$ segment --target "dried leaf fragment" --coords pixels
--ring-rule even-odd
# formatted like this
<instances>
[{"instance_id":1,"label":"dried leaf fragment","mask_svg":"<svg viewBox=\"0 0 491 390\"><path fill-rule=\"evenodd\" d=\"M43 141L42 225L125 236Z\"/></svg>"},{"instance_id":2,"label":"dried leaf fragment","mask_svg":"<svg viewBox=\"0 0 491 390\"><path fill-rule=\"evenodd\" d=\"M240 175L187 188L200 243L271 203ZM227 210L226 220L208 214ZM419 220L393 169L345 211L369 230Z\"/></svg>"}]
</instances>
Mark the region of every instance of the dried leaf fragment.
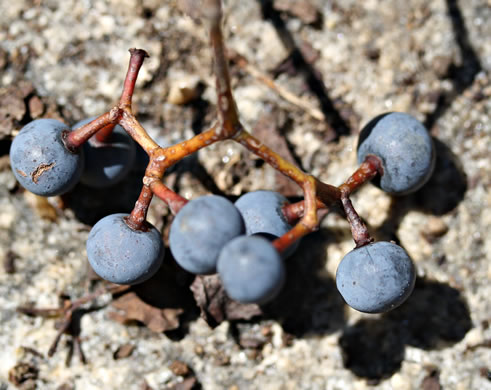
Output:
<instances>
[{"instance_id":1,"label":"dried leaf fragment","mask_svg":"<svg viewBox=\"0 0 491 390\"><path fill-rule=\"evenodd\" d=\"M209 275L205 276L197 276L190 287L201 313L201 317L211 326L215 326L226 320L240 320L238 319L248 320L256 316L262 315L262 311L258 304L243 304L233 300L228 297L223 287L218 275Z\"/></svg>"},{"instance_id":2,"label":"dried leaf fragment","mask_svg":"<svg viewBox=\"0 0 491 390\"><path fill-rule=\"evenodd\" d=\"M116 321L124 324L136 321L143 323L151 330L158 333L176 329L179 327L179 315L183 314L183 309L179 308L168 308L160 309L150 305L141 300L135 292L129 292L112 302L112 306L123 312L121 313L113 312L109 314L112 319Z\"/></svg>"},{"instance_id":3,"label":"dried leaf fragment","mask_svg":"<svg viewBox=\"0 0 491 390\"><path fill-rule=\"evenodd\" d=\"M263 142L271 147L281 156L287 161L296 165L295 159L284 136L281 132L281 128L285 126L286 118L280 118L280 113L276 111L266 113L259 118L253 130L253 134L259 139L263 140ZM281 193L287 197L298 196L302 194L301 188L294 182L278 171L275 171L275 190Z\"/></svg>"},{"instance_id":4,"label":"dried leaf fragment","mask_svg":"<svg viewBox=\"0 0 491 390\"><path fill-rule=\"evenodd\" d=\"M13 137L14 133L20 126L20 122L24 117L26 113L26 107L25 100L32 91L26 90L26 88L20 88L14 86L4 89L0 89L0 140L7 137Z\"/></svg>"},{"instance_id":5,"label":"dried leaf fragment","mask_svg":"<svg viewBox=\"0 0 491 390\"><path fill-rule=\"evenodd\" d=\"M127 343L122 345L117 348L113 355L114 360L117 360L125 358L130 356L134 350L135 346L131 344Z\"/></svg>"}]
</instances>

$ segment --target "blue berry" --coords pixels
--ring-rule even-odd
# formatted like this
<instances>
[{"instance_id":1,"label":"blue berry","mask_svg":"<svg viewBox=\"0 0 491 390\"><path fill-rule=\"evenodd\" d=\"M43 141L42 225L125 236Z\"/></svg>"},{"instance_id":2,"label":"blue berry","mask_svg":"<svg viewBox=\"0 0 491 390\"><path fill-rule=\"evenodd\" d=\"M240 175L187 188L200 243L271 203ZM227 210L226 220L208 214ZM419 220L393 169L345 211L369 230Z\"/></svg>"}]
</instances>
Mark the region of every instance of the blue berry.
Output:
<instances>
[{"instance_id":1,"label":"blue berry","mask_svg":"<svg viewBox=\"0 0 491 390\"><path fill-rule=\"evenodd\" d=\"M273 246L267 239L257 236L240 236L229 242L222 250L218 260L217 267L223 286L229 297L243 303L252 303L263 304L273 299L280 291L283 286L285 279L285 268L280 255Z\"/></svg>"},{"instance_id":2,"label":"blue berry","mask_svg":"<svg viewBox=\"0 0 491 390\"><path fill-rule=\"evenodd\" d=\"M380 158L382 163L383 173L378 179L380 187L386 192L399 195L410 193L415 191L425 184L432 174L435 162L435 152L432 139L424 125L409 114L394 112L377 116L360 131L357 154L359 163L363 162L368 155L374 155Z\"/></svg>"},{"instance_id":3,"label":"blue berry","mask_svg":"<svg viewBox=\"0 0 491 390\"><path fill-rule=\"evenodd\" d=\"M413 290L416 276L414 264L404 249L397 245L389 242L376 242L355 249L345 255L338 267L336 275L336 286L347 304L358 311L370 313L379 313L389 311L403 303L409 296Z\"/></svg>"},{"instance_id":4,"label":"blue berry","mask_svg":"<svg viewBox=\"0 0 491 390\"><path fill-rule=\"evenodd\" d=\"M102 278L116 284L135 284L143 282L155 274L162 264L165 248L160 232L150 223L145 223L143 230L134 230L127 225L125 221L128 214L119 213L106 216L95 224L89 234L86 245L88 260L94 271Z\"/></svg>"},{"instance_id":5,"label":"blue berry","mask_svg":"<svg viewBox=\"0 0 491 390\"><path fill-rule=\"evenodd\" d=\"M177 213L170 230L169 241L171 251L178 264L187 271L196 274L210 274L216 272L216 263L220 252L224 245L234 238L244 233L244 222L237 208L226 198L215 195L208 195L191 200Z\"/></svg>"},{"instance_id":6,"label":"blue berry","mask_svg":"<svg viewBox=\"0 0 491 390\"><path fill-rule=\"evenodd\" d=\"M287 221L281 209L290 202L281 194L277 192L261 190L247 193L238 198L235 205L239 210L244 220L246 229L246 234L250 235L258 233L266 233L276 237L280 237L289 231L292 227ZM286 251L285 257L288 257L298 246L298 241Z\"/></svg>"},{"instance_id":7,"label":"blue berry","mask_svg":"<svg viewBox=\"0 0 491 390\"><path fill-rule=\"evenodd\" d=\"M80 181L87 186L95 188L105 188L113 185L120 181L127 175L135 160L136 150L135 142L120 125L116 125L108 139L103 142L98 141L95 135L88 140L84 145L85 156L86 158L85 167ZM83 120L74 125L73 129L78 128L94 119L96 117Z\"/></svg>"},{"instance_id":8,"label":"blue berry","mask_svg":"<svg viewBox=\"0 0 491 390\"><path fill-rule=\"evenodd\" d=\"M20 184L29 191L42 196L51 196L60 195L72 189L78 181L82 173L84 162L83 150L72 152L66 148L63 139L71 130L60 121L52 119L38 119L26 125L13 140L10 150L10 159L13 172Z\"/></svg>"}]
</instances>

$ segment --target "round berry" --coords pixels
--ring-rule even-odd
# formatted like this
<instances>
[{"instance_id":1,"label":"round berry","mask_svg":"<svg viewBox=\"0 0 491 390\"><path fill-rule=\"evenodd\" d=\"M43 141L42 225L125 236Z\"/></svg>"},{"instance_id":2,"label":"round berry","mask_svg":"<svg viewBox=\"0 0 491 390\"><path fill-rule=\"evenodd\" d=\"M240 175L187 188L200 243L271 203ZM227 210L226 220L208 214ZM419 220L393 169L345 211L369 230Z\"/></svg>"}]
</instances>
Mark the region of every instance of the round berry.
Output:
<instances>
[{"instance_id":1,"label":"round berry","mask_svg":"<svg viewBox=\"0 0 491 390\"><path fill-rule=\"evenodd\" d=\"M177 263L187 271L196 274L210 274L216 272L216 263L220 252L224 245L234 238L244 233L244 222L238 210L228 199L215 195L206 195L190 201L177 213L170 230L169 241L171 251Z\"/></svg>"},{"instance_id":2,"label":"round berry","mask_svg":"<svg viewBox=\"0 0 491 390\"><path fill-rule=\"evenodd\" d=\"M432 139L424 125L411 115L397 112L380 115L368 123L360 132L357 152L358 162L362 163L368 155L374 155L381 159L383 174L377 179L382 190L392 194L402 195L416 191L425 184L432 174L435 163L435 152Z\"/></svg>"},{"instance_id":3,"label":"round berry","mask_svg":"<svg viewBox=\"0 0 491 390\"><path fill-rule=\"evenodd\" d=\"M107 139L103 142L97 140L96 135L92 136L84 145L85 159L85 166L80 181L87 186L95 188L105 188L113 185L125 178L134 163L136 154L136 146L134 141L121 126L116 125ZM72 128L76 129L96 118L88 118L77 123Z\"/></svg>"},{"instance_id":4,"label":"round berry","mask_svg":"<svg viewBox=\"0 0 491 390\"><path fill-rule=\"evenodd\" d=\"M285 268L281 256L267 239L259 236L240 236L229 242L222 250L218 259L217 268L225 290L231 299L244 303L251 303L264 304L273 299L280 291L285 281Z\"/></svg>"},{"instance_id":5,"label":"round berry","mask_svg":"<svg viewBox=\"0 0 491 390\"><path fill-rule=\"evenodd\" d=\"M380 313L389 311L403 303L409 296L413 290L416 276L414 264L404 249L398 245L388 242L376 242L355 249L345 255L338 267L336 275L336 283L338 290L347 304L358 311L370 313Z\"/></svg>"},{"instance_id":6,"label":"round berry","mask_svg":"<svg viewBox=\"0 0 491 390\"><path fill-rule=\"evenodd\" d=\"M42 196L53 196L60 195L72 189L78 181L82 173L84 162L83 149L73 152L68 150L64 143L64 138L71 130L60 121L52 119L38 119L26 125L13 140L10 150L10 158L12 170L19 183L30 192Z\"/></svg>"},{"instance_id":7,"label":"round berry","mask_svg":"<svg viewBox=\"0 0 491 390\"><path fill-rule=\"evenodd\" d=\"M164 244L160 233L154 226L147 222L142 230L134 230L128 226L124 219L130 215L122 213L106 216L94 225L88 237L86 246L89 263L97 274L102 278L116 284L135 284L143 282L155 274L162 264L165 250Z\"/></svg>"},{"instance_id":8,"label":"round berry","mask_svg":"<svg viewBox=\"0 0 491 390\"><path fill-rule=\"evenodd\" d=\"M261 233L270 235L269 238L275 237L277 238L288 232L292 227L287 221L283 213L282 208L290 202L280 193L273 191L260 190L247 193L238 198L235 204L242 216L244 220L247 235ZM298 241L284 252L284 256L287 257L295 251L299 243Z\"/></svg>"}]
</instances>

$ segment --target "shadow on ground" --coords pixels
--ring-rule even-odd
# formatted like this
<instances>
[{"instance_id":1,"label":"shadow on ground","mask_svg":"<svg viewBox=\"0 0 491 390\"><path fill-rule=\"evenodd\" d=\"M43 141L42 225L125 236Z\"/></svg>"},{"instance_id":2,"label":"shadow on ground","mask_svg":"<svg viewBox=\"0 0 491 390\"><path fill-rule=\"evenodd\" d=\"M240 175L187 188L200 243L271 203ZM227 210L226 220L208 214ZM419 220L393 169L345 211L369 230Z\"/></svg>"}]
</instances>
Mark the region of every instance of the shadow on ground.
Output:
<instances>
[{"instance_id":1,"label":"shadow on ground","mask_svg":"<svg viewBox=\"0 0 491 390\"><path fill-rule=\"evenodd\" d=\"M459 160L445 144L435 138L433 138L436 154L435 168L433 174L425 185L420 189L414 193L403 197L393 197L387 219L378 230L380 235L393 240L398 241L395 234L402 220L407 213L412 210L418 210L431 215L441 216L454 210L464 198L468 186L467 181L467 177Z\"/></svg>"},{"instance_id":2,"label":"shadow on ground","mask_svg":"<svg viewBox=\"0 0 491 390\"><path fill-rule=\"evenodd\" d=\"M402 306L376 319L364 319L345 329L339 342L343 352L343 359L345 367L351 370L357 376L377 381L391 376L398 371L404 358L405 346L407 345L427 350L447 348L462 340L472 327L472 323L467 303L461 295L459 291L445 284L418 278L413 294Z\"/></svg>"},{"instance_id":3,"label":"shadow on ground","mask_svg":"<svg viewBox=\"0 0 491 390\"><path fill-rule=\"evenodd\" d=\"M156 308L163 309L182 309L183 313L179 317L179 327L174 330L164 332L169 338L175 341L181 340L188 332L190 324L199 317L199 310L189 287L194 280L194 276L180 268L175 262L168 248L163 265L155 275L144 283L132 287L132 291L134 291L142 301Z\"/></svg>"},{"instance_id":4,"label":"shadow on ground","mask_svg":"<svg viewBox=\"0 0 491 390\"><path fill-rule=\"evenodd\" d=\"M309 90L317 99L321 110L324 114L326 118L326 122L330 125L334 138L349 134L351 130L349 124L336 107L328 92L320 72L311 64L307 61L302 51L297 44L293 35L288 29L286 24L280 12L275 9L272 0L258 0L261 10L264 19L269 21L276 30L277 34L283 45L290 54L287 60L292 66L298 74L302 75Z\"/></svg>"},{"instance_id":5,"label":"shadow on ground","mask_svg":"<svg viewBox=\"0 0 491 390\"><path fill-rule=\"evenodd\" d=\"M325 266L327 246L329 242L335 239L331 233L325 229L322 229L303 238L295 254L286 261L287 275L286 283L279 296L270 304L264 307L265 317L279 321L286 332L298 337L319 334L331 333L343 327L345 323L344 313L345 305L336 288L334 279L328 274Z\"/></svg>"},{"instance_id":6,"label":"shadow on ground","mask_svg":"<svg viewBox=\"0 0 491 390\"><path fill-rule=\"evenodd\" d=\"M430 131L438 120L448 109L457 96L461 95L467 88L471 86L476 76L482 69L482 67L478 56L470 43L469 34L461 11L457 0L446 0L448 17L452 25L455 40L459 48L462 61L461 65L450 64L446 74L441 77L451 81L453 89L449 92L440 94L435 110L427 116L424 124Z\"/></svg>"}]
</instances>

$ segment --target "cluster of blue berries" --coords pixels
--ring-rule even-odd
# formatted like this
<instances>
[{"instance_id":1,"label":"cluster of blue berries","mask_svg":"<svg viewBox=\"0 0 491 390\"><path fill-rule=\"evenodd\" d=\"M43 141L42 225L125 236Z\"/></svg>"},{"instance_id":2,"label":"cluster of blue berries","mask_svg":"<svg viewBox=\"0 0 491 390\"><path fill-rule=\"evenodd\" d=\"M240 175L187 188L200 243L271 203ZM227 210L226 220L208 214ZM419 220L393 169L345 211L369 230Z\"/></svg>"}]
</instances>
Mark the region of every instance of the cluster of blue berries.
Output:
<instances>
[{"instance_id":1,"label":"cluster of blue berries","mask_svg":"<svg viewBox=\"0 0 491 390\"><path fill-rule=\"evenodd\" d=\"M241 196L234 204L225 198L214 195L203 196L187 203L177 215L170 229L169 241L171 252L180 266L190 272L197 274L219 273L225 290L232 299L247 303L264 303L274 298L283 285L285 278L285 271L283 259L272 244L272 240L276 239L291 229L283 214L282 209L289 201L280 194L272 191L254 191Z\"/></svg>"},{"instance_id":2,"label":"cluster of blue berries","mask_svg":"<svg viewBox=\"0 0 491 390\"><path fill-rule=\"evenodd\" d=\"M296 248L298 242L280 254L272 242L292 229L282 210L289 201L279 193L271 191L256 191L242 195L234 204L224 197L213 195L203 196L187 202L178 212L171 226L169 238L171 254L182 268L194 274L205 275L218 272L225 290L231 298L241 302L263 304L273 299L281 289L285 280L285 261ZM21 185L31 192L43 196L59 195L71 190L78 181L97 188L109 187L127 175L135 159L136 144L121 127L117 126L107 141L99 142L93 137L77 150L69 150L64 141L71 130L61 122L49 118L31 122L24 127L13 141L10 152L12 170ZM414 192L428 180L433 170L435 155L432 139L423 125L410 115L401 113L388 113L375 118L359 133L358 158L362 164L369 155L380 160L380 171L375 180L382 190L397 195ZM415 280L415 268L407 253L397 244L386 242L377 242L363 245L354 249L343 258L337 270L336 279L337 288L347 303L359 311L372 313L385 312L398 306L411 294ZM146 221L138 230L127 223L128 214L113 214L102 219L92 228L87 241L87 256L92 267L103 279L120 284L137 284L149 279L160 267L164 258L165 248L160 231ZM76 128L91 120L77 123Z\"/></svg>"}]
</instances>

